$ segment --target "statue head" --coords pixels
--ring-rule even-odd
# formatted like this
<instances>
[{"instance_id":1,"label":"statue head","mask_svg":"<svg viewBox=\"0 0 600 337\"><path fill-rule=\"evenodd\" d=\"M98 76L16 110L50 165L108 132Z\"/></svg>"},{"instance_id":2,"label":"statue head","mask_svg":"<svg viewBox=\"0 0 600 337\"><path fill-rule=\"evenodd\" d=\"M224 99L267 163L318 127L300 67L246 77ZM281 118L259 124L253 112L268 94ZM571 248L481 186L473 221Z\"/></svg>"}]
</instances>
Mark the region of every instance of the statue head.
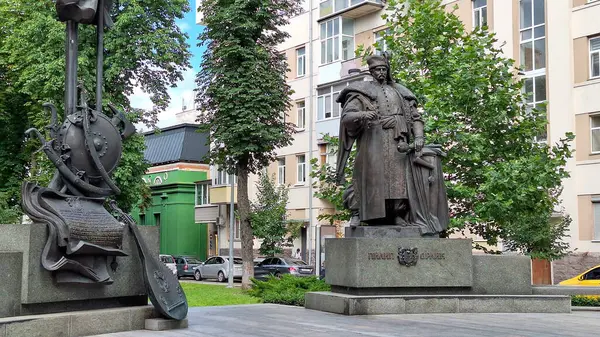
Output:
<instances>
[{"instance_id":1,"label":"statue head","mask_svg":"<svg viewBox=\"0 0 600 337\"><path fill-rule=\"evenodd\" d=\"M372 55L367 58L367 63L371 74L374 79L375 80L380 83L384 83L391 80L389 72L389 63L387 59L383 56L376 55Z\"/></svg>"}]
</instances>

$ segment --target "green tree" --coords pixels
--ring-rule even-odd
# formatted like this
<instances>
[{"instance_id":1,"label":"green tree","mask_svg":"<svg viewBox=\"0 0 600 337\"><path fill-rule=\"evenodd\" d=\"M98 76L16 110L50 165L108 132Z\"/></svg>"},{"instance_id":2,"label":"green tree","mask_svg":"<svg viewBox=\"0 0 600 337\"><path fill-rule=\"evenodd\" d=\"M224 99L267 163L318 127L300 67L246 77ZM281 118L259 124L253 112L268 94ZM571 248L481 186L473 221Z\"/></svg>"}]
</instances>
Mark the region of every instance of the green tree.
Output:
<instances>
[{"instance_id":1,"label":"green tree","mask_svg":"<svg viewBox=\"0 0 600 337\"><path fill-rule=\"evenodd\" d=\"M332 213L324 213L317 216L318 220L323 220L328 221L331 226L344 221L348 221L351 217L350 211L344 208L343 199L343 193L351 184L351 178L356 152L356 146L354 145L345 168L345 174L347 178L343 185L338 185L336 177L336 167L326 162L321 164L318 158L313 158L311 164L311 170L310 175L315 179L313 183L315 197L326 200L335 208L336 212ZM323 140L330 148L328 155L338 155L339 138L330 136L329 134L323 134Z\"/></svg>"},{"instance_id":2,"label":"green tree","mask_svg":"<svg viewBox=\"0 0 600 337\"><path fill-rule=\"evenodd\" d=\"M285 77L288 68L285 56L277 51L276 47L290 35L280 29L289 23L289 18L300 12L300 3L295 0L206 0L201 2L200 10L203 14L205 29L200 38L207 49L203 56L203 63L196 79L199 89L197 100L201 108L200 121L204 123L204 132L210 132L213 144L210 154L211 162L237 176L238 213L240 218L243 267L242 286L249 287L253 271L253 231L249 219L250 205L248 195L248 178L250 173L257 173L275 159L275 149L289 145L294 131L292 123L285 123L283 116L291 107L289 96L291 92Z\"/></svg>"},{"instance_id":3,"label":"green tree","mask_svg":"<svg viewBox=\"0 0 600 337\"><path fill-rule=\"evenodd\" d=\"M65 46L65 23L58 22L55 7L55 0L2 0L0 6L0 124L9 136L0 138L0 194L5 194L8 206L19 205L19 185L25 177L43 185L48 183L54 170L52 165L43 154L34 152L39 146L38 141L24 142L24 132L29 126L43 130L51 118L40 106L46 102L54 103L61 112L64 108ZM168 106L170 98L167 90L182 79L183 71L189 67L189 47L185 41L187 37L175 23L189 9L188 0L119 0L114 2L112 18L115 23L113 27L105 31L104 56L104 104L110 102L123 109L134 122L143 122L152 126L157 120L157 114ZM128 209L137 201L144 186L141 176L148 166L141 155L143 140L140 135L125 141L122 163L115 174L117 184L122 187L123 193L118 199L120 208ZM95 92L96 39L94 26L79 24L78 80L82 81L87 91L91 93ZM143 111L132 108L127 97L137 86L150 95L155 107L150 111Z\"/></svg>"},{"instance_id":4,"label":"green tree","mask_svg":"<svg viewBox=\"0 0 600 337\"><path fill-rule=\"evenodd\" d=\"M575 136L567 134L554 145L535 141L536 137L546 133L547 122L545 106L533 107L526 103L532 100L523 93L524 81L517 78L514 60L503 57L497 45L495 34L488 32L486 27L468 32L457 16L444 10L440 0L389 0L388 5L390 10L383 15L388 29L384 37L388 49L394 78L408 87L417 95L425 113L427 142L441 144L448 154L444 161L444 170L451 210L451 232L465 231L482 236L488 244L495 245L501 238L507 248L521 251L536 258L555 259L565 255L569 246L564 240L571 220L559 206L562 180L570 176L564 166L572 153L569 145ZM373 52L372 48L359 48L358 53L365 56Z\"/></svg>"},{"instance_id":5,"label":"green tree","mask_svg":"<svg viewBox=\"0 0 600 337\"><path fill-rule=\"evenodd\" d=\"M291 245L289 233L287 226L287 218L288 188L283 185L277 186L275 182L275 175L271 178L265 173L260 173L259 178L256 184L257 190L256 201L251 203L250 221L253 231L254 236L262 241L259 251L262 254L269 256L282 253L284 247L288 247Z\"/></svg>"}]
</instances>

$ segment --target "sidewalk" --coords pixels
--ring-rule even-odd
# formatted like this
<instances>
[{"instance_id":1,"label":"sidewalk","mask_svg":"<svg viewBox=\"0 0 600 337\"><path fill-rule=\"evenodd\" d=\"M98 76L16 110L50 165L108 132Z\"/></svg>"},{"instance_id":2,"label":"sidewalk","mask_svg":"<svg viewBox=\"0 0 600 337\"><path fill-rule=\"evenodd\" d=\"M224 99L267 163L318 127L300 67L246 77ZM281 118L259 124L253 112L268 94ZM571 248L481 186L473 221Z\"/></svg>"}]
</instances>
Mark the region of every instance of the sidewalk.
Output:
<instances>
[{"instance_id":1,"label":"sidewalk","mask_svg":"<svg viewBox=\"0 0 600 337\"><path fill-rule=\"evenodd\" d=\"M467 336L488 337L567 337L596 336L600 330L600 312L575 311L571 314L437 314L362 316L344 316L309 310L303 308L268 304L191 308L188 316L190 328L163 332L139 331L100 335L96 337L174 337L205 336L216 337L237 336L258 337L283 336L342 337L366 336L377 337L406 336L433 337L463 337Z\"/></svg>"}]
</instances>

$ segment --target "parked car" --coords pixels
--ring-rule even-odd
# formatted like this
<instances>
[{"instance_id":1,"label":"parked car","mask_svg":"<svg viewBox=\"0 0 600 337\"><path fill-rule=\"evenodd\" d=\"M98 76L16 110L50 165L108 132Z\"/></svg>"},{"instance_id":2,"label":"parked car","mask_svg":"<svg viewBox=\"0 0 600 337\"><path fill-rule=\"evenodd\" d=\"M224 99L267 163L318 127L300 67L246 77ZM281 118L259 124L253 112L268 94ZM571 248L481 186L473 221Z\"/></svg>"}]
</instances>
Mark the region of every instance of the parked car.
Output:
<instances>
[{"instance_id":1,"label":"parked car","mask_svg":"<svg viewBox=\"0 0 600 337\"><path fill-rule=\"evenodd\" d=\"M600 287L600 265L598 265L570 279L565 280L559 283L559 286L589 286ZM600 295L587 295L584 297L593 298L600 298Z\"/></svg>"},{"instance_id":2,"label":"parked car","mask_svg":"<svg viewBox=\"0 0 600 337\"><path fill-rule=\"evenodd\" d=\"M302 277L315 275L314 268L306 263L302 260L285 257L270 257L265 259L254 267L254 277L257 279L265 279L268 275L272 275L279 278L282 274L289 274Z\"/></svg>"},{"instance_id":3,"label":"parked car","mask_svg":"<svg viewBox=\"0 0 600 337\"><path fill-rule=\"evenodd\" d=\"M177 272L177 278L186 277L194 277L194 270L197 266L201 264L202 262L196 258L192 256L174 256L176 262Z\"/></svg>"},{"instance_id":4,"label":"parked car","mask_svg":"<svg viewBox=\"0 0 600 337\"><path fill-rule=\"evenodd\" d=\"M161 262L163 262L173 273L175 276L177 273L177 268L174 257L173 256L164 254L160 254L159 259L160 257Z\"/></svg>"},{"instance_id":5,"label":"parked car","mask_svg":"<svg viewBox=\"0 0 600 337\"><path fill-rule=\"evenodd\" d=\"M203 279L215 279L219 282L224 282L228 280L229 260L227 256L217 256L209 258L209 259L195 268L194 275L195 280L199 281ZM234 264L233 275L234 279L242 279L242 259L239 257L234 257Z\"/></svg>"}]
</instances>

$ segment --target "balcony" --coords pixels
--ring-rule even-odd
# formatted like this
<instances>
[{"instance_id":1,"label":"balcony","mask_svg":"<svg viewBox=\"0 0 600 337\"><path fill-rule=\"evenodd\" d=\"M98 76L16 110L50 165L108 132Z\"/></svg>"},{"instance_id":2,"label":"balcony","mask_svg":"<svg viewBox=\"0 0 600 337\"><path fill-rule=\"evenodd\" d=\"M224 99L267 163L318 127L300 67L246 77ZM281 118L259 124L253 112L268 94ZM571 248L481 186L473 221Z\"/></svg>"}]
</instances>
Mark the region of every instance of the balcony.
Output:
<instances>
[{"instance_id":1,"label":"balcony","mask_svg":"<svg viewBox=\"0 0 600 337\"><path fill-rule=\"evenodd\" d=\"M340 78L344 78L349 76L353 76L358 74L364 71L367 71L368 69L367 65L363 65L362 62L362 58L359 57L357 58L350 59L341 63ZM351 73L349 72L352 71Z\"/></svg>"},{"instance_id":2,"label":"balcony","mask_svg":"<svg viewBox=\"0 0 600 337\"><path fill-rule=\"evenodd\" d=\"M348 18L356 19L381 10L384 6L381 0L327 0L320 3L320 13L318 21L322 21L337 15L341 15Z\"/></svg>"},{"instance_id":3,"label":"balcony","mask_svg":"<svg viewBox=\"0 0 600 337\"><path fill-rule=\"evenodd\" d=\"M210 187L210 204L212 205L225 204L229 204L231 201L231 186L227 185L221 185L223 186ZM234 192L234 203L237 203L237 191L237 187L233 187L236 188Z\"/></svg>"}]
</instances>

